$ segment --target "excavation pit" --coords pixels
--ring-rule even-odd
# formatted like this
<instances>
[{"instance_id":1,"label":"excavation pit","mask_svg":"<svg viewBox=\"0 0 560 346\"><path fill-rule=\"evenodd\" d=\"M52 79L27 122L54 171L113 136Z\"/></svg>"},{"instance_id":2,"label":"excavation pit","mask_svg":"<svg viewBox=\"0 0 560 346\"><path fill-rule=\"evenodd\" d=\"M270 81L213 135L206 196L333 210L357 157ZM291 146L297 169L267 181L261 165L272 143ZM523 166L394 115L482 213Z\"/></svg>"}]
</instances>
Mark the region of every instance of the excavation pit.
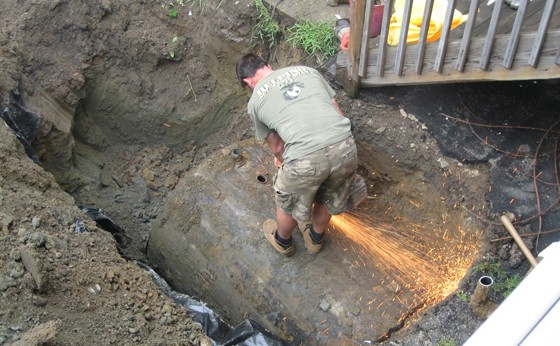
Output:
<instances>
[{"instance_id":1,"label":"excavation pit","mask_svg":"<svg viewBox=\"0 0 560 346\"><path fill-rule=\"evenodd\" d=\"M379 210L388 207L370 199L351 213L335 216L327 233L328 241L320 254L314 256L306 254L300 232L295 233L296 254L288 259L283 258L269 246L262 233L263 221L275 215L272 182L260 180L275 173L273 158L265 144L246 139L241 145L246 160L242 170L237 169L226 154L232 151L225 149L215 153L183 177L162 209L151 230L148 248L148 260L178 290L203 299L234 325L248 316L282 337L296 344L317 345L339 341L380 341L415 318L418 312L441 301L455 290L477 254L477 236L474 230L466 228L459 212L447 210L436 189L427 182L405 180L406 172L376 151L362 147L360 169L373 190L381 189L391 194L393 188L402 200L411 199L411 209L400 203L380 214ZM382 176L393 182L379 187L380 181L371 177ZM256 171L260 184L252 183Z\"/></svg>"}]
</instances>

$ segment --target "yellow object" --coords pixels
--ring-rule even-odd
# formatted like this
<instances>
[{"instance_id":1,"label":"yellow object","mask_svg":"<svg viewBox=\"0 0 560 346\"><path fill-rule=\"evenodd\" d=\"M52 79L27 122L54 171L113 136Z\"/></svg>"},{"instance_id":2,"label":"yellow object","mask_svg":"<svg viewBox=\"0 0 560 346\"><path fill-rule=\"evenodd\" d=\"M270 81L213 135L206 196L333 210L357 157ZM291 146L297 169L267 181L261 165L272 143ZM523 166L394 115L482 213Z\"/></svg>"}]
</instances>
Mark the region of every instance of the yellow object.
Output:
<instances>
[{"instance_id":1,"label":"yellow object","mask_svg":"<svg viewBox=\"0 0 560 346\"><path fill-rule=\"evenodd\" d=\"M427 38L427 42L433 42L440 38L442 33L443 25L448 4L446 0L435 0L432 11ZM422 23L425 5L425 0L417 0L413 2L410 23L407 38L407 44L418 42ZM388 41L389 45L396 46L399 42L405 3L405 0L396 0L394 6L395 11L391 18L388 37ZM454 10L453 18L451 28L452 30L467 20L468 15L463 15L459 10Z\"/></svg>"}]
</instances>

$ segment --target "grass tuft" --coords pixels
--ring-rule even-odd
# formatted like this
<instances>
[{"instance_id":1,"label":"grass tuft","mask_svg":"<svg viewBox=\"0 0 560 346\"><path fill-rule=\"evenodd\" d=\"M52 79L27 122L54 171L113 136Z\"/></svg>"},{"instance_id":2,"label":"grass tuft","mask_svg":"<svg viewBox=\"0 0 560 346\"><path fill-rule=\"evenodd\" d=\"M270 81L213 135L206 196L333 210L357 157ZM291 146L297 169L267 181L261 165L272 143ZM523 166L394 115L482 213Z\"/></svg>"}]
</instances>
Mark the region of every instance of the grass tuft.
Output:
<instances>
[{"instance_id":1,"label":"grass tuft","mask_svg":"<svg viewBox=\"0 0 560 346\"><path fill-rule=\"evenodd\" d=\"M321 62L327 61L335 55L339 49L339 45L332 28L328 23L315 23L310 21L306 21L301 23L297 23L288 29L288 33L287 42L296 47L301 47L308 55L318 55Z\"/></svg>"}]
</instances>

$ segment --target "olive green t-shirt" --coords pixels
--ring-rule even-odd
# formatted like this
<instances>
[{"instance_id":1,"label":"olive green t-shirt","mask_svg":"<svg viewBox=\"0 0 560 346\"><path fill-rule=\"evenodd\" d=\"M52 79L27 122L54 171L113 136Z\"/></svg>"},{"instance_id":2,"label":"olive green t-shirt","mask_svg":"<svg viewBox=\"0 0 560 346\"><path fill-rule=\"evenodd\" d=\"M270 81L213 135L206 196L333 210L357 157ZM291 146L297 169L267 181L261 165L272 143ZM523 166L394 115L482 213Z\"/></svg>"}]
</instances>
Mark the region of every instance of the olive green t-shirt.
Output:
<instances>
[{"instance_id":1,"label":"olive green t-shirt","mask_svg":"<svg viewBox=\"0 0 560 346\"><path fill-rule=\"evenodd\" d=\"M351 135L351 125L349 119L341 116L337 111L331 101L335 93L326 81L317 70L304 66L294 66L276 70L259 81L255 87L248 104L248 112L254 121L256 139L264 139L269 133L276 131L286 144L283 156L286 163L344 139Z\"/></svg>"}]
</instances>

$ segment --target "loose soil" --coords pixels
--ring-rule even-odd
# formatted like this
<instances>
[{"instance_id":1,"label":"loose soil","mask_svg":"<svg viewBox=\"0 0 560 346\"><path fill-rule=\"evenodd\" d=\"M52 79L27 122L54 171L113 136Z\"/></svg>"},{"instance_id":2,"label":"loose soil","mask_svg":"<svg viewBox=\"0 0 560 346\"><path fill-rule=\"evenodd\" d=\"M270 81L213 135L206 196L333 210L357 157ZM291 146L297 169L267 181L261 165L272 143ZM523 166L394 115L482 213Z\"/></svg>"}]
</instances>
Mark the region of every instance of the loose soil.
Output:
<instances>
[{"instance_id":1,"label":"loose soil","mask_svg":"<svg viewBox=\"0 0 560 346\"><path fill-rule=\"evenodd\" d=\"M238 57L249 50L270 54L250 40L254 13L249 1L186 1L184 5L147 1L125 2L106 0L98 2L61 0L46 2L6 0L0 4L0 99L9 114L36 113L38 121L34 132L27 137L42 164L33 163L9 128L2 126L0 140L0 343L63 345L88 344L212 344L198 325L157 287L149 273L134 262L147 261L146 252L151 227L182 178L216 152L252 137L252 125L244 111L248 95L238 84L233 70ZM508 268L524 274L528 266L511 240L488 242L505 234L499 224L484 221L495 217L486 197L490 184L490 165L483 160L468 162L443 155L436 139L437 125L424 120L439 109L413 114L420 88L365 90L356 98L348 98L326 70L322 70L337 92L337 98L343 111L355 124L354 134L361 148L361 168L371 188L367 209L382 216L388 209L409 210L412 202L398 195L413 196L423 184L439 192L431 196L452 213L458 213L473 229L481 232L479 258L496 257ZM388 332L386 343L402 345L435 345L446 338L462 344L484 319L475 314L464 297L472 292L477 277L467 276L455 294L433 308L424 309ZM100 208L124 229L131 242L124 246L86 217L78 205ZM282 43L270 60L275 67L297 64L316 65L302 53ZM75 232L83 224L87 232ZM496 295L491 298L498 303L502 298ZM427 98L425 108L433 102Z\"/></svg>"}]
</instances>

